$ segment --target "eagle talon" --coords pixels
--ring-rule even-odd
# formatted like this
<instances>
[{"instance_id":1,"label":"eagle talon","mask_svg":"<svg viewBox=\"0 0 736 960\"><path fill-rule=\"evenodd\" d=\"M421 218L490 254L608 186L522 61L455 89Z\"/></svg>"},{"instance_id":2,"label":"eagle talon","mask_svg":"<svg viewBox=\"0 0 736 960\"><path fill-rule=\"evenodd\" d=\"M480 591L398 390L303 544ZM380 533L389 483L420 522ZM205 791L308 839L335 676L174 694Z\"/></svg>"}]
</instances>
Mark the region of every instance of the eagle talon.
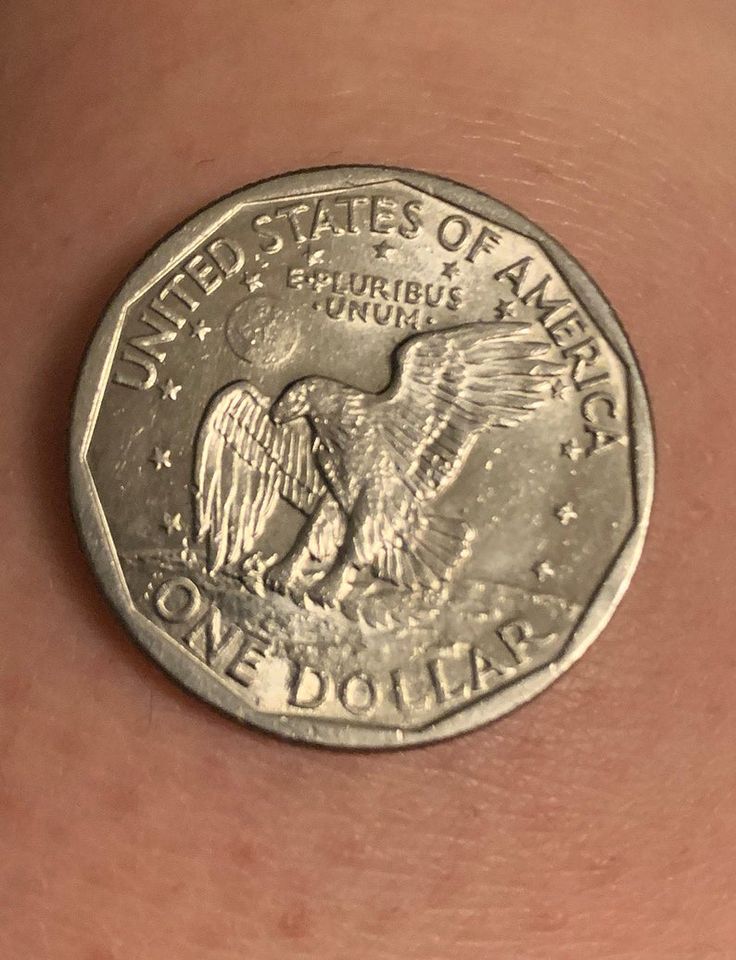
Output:
<instances>
[{"instance_id":1,"label":"eagle talon","mask_svg":"<svg viewBox=\"0 0 736 960\"><path fill-rule=\"evenodd\" d=\"M301 581L297 574L295 565L287 561L288 562L277 562L265 572L264 581L267 587L273 591L285 596L289 595L293 597L300 592Z\"/></svg>"},{"instance_id":2,"label":"eagle talon","mask_svg":"<svg viewBox=\"0 0 736 960\"><path fill-rule=\"evenodd\" d=\"M330 576L321 580L307 591L310 598L314 603L326 609L338 610L342 608L340 601L345 592L344 586L340 580L333 580Z\"/></svg>"}]
</instances>

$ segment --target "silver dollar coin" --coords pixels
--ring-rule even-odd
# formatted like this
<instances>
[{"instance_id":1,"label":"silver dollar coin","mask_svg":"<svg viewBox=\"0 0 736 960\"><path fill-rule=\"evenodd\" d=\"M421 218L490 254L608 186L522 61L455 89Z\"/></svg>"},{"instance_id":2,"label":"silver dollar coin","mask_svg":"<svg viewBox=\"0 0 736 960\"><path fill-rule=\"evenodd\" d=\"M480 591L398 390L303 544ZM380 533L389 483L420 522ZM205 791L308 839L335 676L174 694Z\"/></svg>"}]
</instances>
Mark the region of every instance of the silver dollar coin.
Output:
<instances>
[{"instance_id":1,"label":"silver dollar coin","mask_svg":"<svg viewBox=\"0 0 736 960\"><path fill-rule=\"evenodd\" d=\"M579 657L608 621L631 576L642 547L653 490L653 443L645 393L633 354L609 305L578 264L540 229L496 200L438 177L401 169L343 167L299 172L246 187L208 207L168 236L130 275L109 305L88 351L78 385L71 435L71 483L81 537L104 591L136 640L180 683L234 717L287 737L342 747L396 747L444 738L498 717L540 692Z\"/></svg>"}]
</instances>

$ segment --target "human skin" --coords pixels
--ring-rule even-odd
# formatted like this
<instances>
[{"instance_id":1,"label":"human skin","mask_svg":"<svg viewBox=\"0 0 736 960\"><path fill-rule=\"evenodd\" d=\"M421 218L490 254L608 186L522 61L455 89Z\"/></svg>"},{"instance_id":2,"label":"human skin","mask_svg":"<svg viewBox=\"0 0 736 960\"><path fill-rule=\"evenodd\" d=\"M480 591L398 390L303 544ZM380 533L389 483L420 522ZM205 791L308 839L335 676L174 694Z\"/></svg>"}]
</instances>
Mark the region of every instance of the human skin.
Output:
<instances>
[{"instance_id":1,"label":"human skin","mask_svg":"<svg viewBox=\"0 0 736 960\"><path fill-rule=\"evenodd\" d=\"M0 956L12 960L399 960L710 960L733 957L736 937L735 686L734 367L736 9L731 0L459 2L140 2L26 0L4 5L2 107L0 468L4 565L0 582ZM181 690L129 640L108 608L78 547L67 501L65 448L70 399L82 352L109 295L140 256L185 215L244 183L292 169L336 163L381 163L429 170L487 191L541 225L582 262L612 301L633 343L649 387L657 437L658 477L650 535L635 580L610 625L578 664L533 702L486 728L431 747L388 754L341 753L291 745L235 724Z\"/></svg>"}]
</instances>

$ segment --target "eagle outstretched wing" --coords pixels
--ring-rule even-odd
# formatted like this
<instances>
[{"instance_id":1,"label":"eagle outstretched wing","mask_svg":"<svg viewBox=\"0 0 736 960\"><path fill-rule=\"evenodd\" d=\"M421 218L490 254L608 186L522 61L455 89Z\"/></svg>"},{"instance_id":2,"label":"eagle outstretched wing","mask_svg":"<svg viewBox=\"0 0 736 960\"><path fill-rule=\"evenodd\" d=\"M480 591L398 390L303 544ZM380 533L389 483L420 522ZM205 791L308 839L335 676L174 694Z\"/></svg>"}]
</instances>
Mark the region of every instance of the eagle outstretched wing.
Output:
<instances>
[{"instance_id":1,"label":"eagle outstretched wing","mask_svg":"<svg viewBox=\"0 0 736 960\"><path fill-rule=\"evenodd\" d=\"M552 344L535 339L530 323L504 322L495 323L477 322L433 332L418 334L399 346L393 355L395 374L383 397L383 431L393 451L404 481L420 500L432 499L455 477L475 436L483 430L494 427L510 428L525 420L544 400L549 382L563 370L564 366L551 360Z\"/></svg>"},{"instance_id":2,"label":"eagle outstretched wing","mask_svg":"<svg viewBox=\"0 0 736 960\"><path fill-rule=\"evenodd\" d=\"M299 421L276 425L268 414L272 401L245 380L228 385L213 398L198 430L194 471L195 499L195 530L198 541L206 541L208 569L214 573L227 563L236 563L250 552L281 497L305 514L311 513L325 488L314 460L312 438L307 422Z\"/></svg>"}]
</instances>

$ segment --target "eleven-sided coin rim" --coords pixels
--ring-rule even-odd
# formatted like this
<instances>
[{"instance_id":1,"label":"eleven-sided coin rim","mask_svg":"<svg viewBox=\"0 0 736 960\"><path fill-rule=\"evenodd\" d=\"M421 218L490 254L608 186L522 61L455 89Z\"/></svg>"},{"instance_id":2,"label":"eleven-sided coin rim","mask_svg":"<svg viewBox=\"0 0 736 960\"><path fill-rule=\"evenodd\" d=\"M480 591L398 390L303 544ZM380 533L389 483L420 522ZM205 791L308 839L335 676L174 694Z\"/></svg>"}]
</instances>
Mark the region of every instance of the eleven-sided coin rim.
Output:
<instances>
[{"instance_id":1,"label":"eleven-sided coin rim","mask_svg":"<svg viewBox=\"0 0 736 960\"><path fill-rule=\"evenodd\" d=\"M499 717L537 695L583 654L609 621L632 576L643 547L653 494L654 468L653 438L646 393L634 354L611 306L579 264L543 231L500 202L452 181L406 169L362 166L324 168L288 174L245 187L203 209L173 231L147 255L128 276L107 307L85 355L75 398L70 435L70 467L72 503L82 543L107 597L135 639L182 685L233 717L286 737L324 745L359 748L390 748L422 743L452 736ZM419 729L399 731L331 720L264 714L249 708L219 677L137 610L132 601L86 457L127 307L201 241L239 211L238 199L250 203L273 198L275 190L283 197L388 180L399 181L528 237L539 245L592 316L626 368L631 436L635 523L582 614L561 654L551 663ZM148 276L141 285L140 273Z\"/></svg>"}]
</instances>

